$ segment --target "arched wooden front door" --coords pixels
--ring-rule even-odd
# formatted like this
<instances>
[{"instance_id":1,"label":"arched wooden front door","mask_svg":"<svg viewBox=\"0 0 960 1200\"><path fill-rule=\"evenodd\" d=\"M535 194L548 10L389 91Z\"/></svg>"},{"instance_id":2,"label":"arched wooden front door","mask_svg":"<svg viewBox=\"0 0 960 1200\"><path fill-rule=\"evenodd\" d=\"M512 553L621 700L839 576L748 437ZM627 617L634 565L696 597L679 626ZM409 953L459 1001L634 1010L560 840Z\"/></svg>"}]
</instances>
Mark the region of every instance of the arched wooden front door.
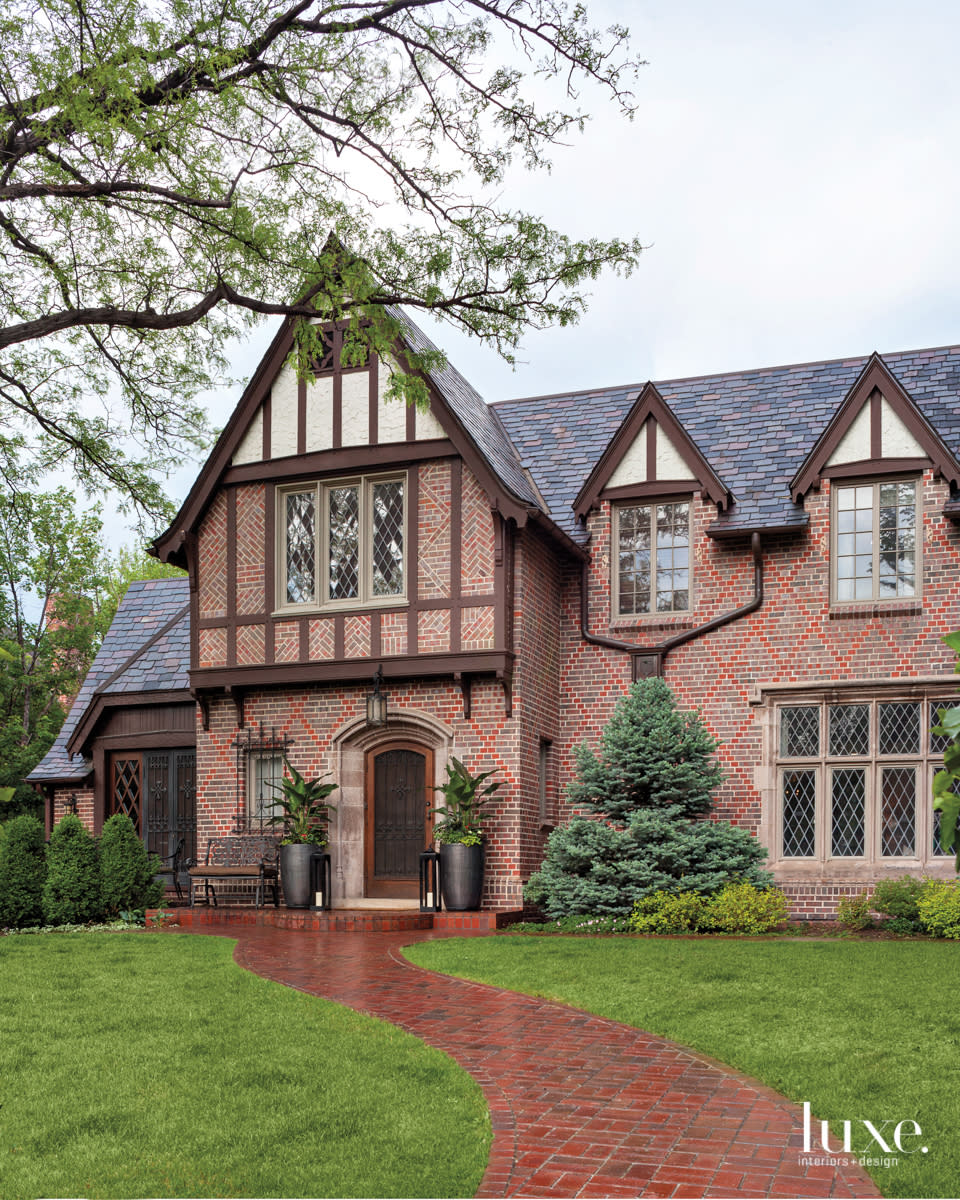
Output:
<instances>
[{"instance_id":1,"label":"arched wooden front door","mask_svg":"<svg viewBox=\"0 0 960 1200\"><path fill-rule=\"evenodd\" d=\"M433 780L433 755L431 750L415 743L399 741L382 745L368 752L366 758L365 845L365 895L369 897L392 898L416 897L419 893L419 856L427 846L432 823L429 812L436 804L433 791L428 789Z\"/></svg>"}]
</instances>

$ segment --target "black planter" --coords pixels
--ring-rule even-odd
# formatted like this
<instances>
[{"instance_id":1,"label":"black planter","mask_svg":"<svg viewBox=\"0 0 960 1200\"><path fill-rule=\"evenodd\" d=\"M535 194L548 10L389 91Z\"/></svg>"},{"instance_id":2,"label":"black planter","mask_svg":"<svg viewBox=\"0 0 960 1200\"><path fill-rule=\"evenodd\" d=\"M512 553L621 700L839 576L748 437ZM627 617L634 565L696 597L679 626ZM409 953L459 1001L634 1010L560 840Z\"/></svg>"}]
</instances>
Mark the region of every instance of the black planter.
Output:
<instances>
[{"instance_id":1,"label":"black planter","mask_svg":"<svg viewBox=\"0 0 960 1200\"><path fill-rule=\"evenodd\" d=\"M306 908L312 903L310 862L314 853L319 852L321 848L310 844L290 844L280 846L280 873L285 905L289 908Z\"/></svg>"},{"instance_id":2,"label":"black planter","mask_svg":"<svg viewBox=\"0 0 960 1200\"><path fill-rule=\"evenodd\" d=\"M483 845L441 844L439 850L441 866L441 887L444 907L450 911L465 911L480 909L483 882L484 852Z\"/></svg>"}]
</instances>

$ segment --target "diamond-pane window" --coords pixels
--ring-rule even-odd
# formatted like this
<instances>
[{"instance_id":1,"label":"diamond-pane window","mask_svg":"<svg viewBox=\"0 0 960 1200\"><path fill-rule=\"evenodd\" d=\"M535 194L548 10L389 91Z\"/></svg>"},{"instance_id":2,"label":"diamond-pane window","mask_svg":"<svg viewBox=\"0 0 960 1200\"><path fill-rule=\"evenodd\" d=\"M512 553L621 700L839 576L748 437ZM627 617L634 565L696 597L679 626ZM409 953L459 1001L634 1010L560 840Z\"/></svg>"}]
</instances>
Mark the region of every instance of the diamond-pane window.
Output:
<instances>
[{"instance_id":1,"label":"diamond-pane window","mask_svg":"<svg viewBox=\"0 0 960 1200\"><path fill-rule=\"evenodd\" d=\"M355 599L359 597L359 488L354 486L328 488L329 556L329 600Z\"/></svg>"},{"instance_id":2,"label":"diamond-pane window","mask_svg":"<svg viewBox=\"0 0 960 1200\"><path fill-rule=\"evenodd\" d=\"M398 480L374 484L372 489L373 525L373 575L372 584L374 596L402 595L404 590L404 523L403 482Z\"/></svg>"},{"instance_id":3,"label":"diamond-pane window","mask_svg":"<svg viewBox=\"0 0 960 1200\"><path fill-rule=\"evenodd\" d=\"M286 602L293 604L308 602L314 599L315 589L316 538L315 533L315 492L288 492L285 497L286 535Z\"/></svg>"},{"instance_id":4,"label":"diamond-pane window","mask_svg":"<svg viewBox=\"0 0 960 1200\"><path fill-rule=\"evenodd\" d=\"M933 727L940 726L940 711L956 706L957 701L946 701L939 703L933 703L930 707L930 751L938 756L942 756L947 747L951 745L952 739L944 735L937 734L932 732Z\"/></svg>"},{"instance_id":5,"label":"diamond-pane window","mask_svg":"<svg viewBox=\"0 0 960 1200\"><path fill-rule=\"evenodd\" d=\"M114 760L114 773L113 794L111 800L111 814L120 814L128 816L139 834L142 830L142 770L141 759L139 755L135 757L123 758L116 756Z\"/></svg>"},{"instance_id":6,"label":"diamond-pane window","mask_svg":"<svg viewBox=\"0 0 960 1200\"><path fill-rule=\"evenodd\" d=\"M831 811L831 854L836 857L863 857L865 844L865 783L866 773L863 769L841 768L833 771L832 778Z\"/></svg>"},{"instance_id":7,"label":"diamond-pane window","mask_svg":"<svg viewBox=\"0 0 960 1200\"><path fill-rule=\"evenodd\" d=\"M820 706L781 707L780 714L780 753L782 757L819 757L819 739Z\"/></svg>"},{"instance_id":8,"label":"diamond-pane window","mask_svg":"<svg viewBox=\"0 0 960 1200\"><path fill-rule=\"evenodd\" d=\"M690 567L690 505L688 501L673 501L654 505L622 506L616 510L616 575L619 615L658 612L686 611L689 607Z\"/></svg>"},{"instance_id":9,"label":"diamond-pane window","mask_svg":"<svg viewBox=\"0 0 960 1200\"><path fill-rule=\"evenodd\" d=\"M914 856L916 843L916 769L912 767L883 767L881 771L881 817L882 839L881 852L884 857Z\"/></svg>"},{"instance_id":10,"label":"diamond-pane window","mask_svg":"<svg viewBox=\"0 0 960 1200\"><path fill-rule=\"evenodd\" d=\"M869 751L869 705L860 704L856 705L831 705L828 710L829 732L829 755L834 756L843 756L866 755Z\"/></svg>"},{"instance_id":11,"label":"diamond-pane window","mask_svg":"<svg viewBox=\"0 0 960 1200\"><path fill-rule=\"evenodd\" d=\"M878 705L878 750L880 754L920 754L922 704L918 702L898 702Z\"/></svg>"},{"instance_id":12,"label":"diamond-pane window","mask_svg":"<svg viewBox=\"0 0 960 1200\"><path fill-rule=\"evenodd\" d=\"M815 852L816 774L814 770L789 770L783 772L782 781L783 825L783 857L813 857Z\"/></svg>"}]
</instances>

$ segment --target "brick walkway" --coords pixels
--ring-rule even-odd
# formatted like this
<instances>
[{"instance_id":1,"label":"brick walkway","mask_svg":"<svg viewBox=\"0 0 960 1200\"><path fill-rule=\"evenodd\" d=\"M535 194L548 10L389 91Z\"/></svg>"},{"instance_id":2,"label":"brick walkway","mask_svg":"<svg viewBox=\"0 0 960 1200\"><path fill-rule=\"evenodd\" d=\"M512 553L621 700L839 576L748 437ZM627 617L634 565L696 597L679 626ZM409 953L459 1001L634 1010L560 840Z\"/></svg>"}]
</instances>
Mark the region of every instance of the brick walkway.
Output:
<instances>
[{"instance_id":1,"label":"brick walkway","mask_svg":"<svg viewBox=\"0 0 960 1200\"><path fill-rule=\"evenodd\" d=\"M194 919L193 932L228 933L238 939L235 960L254 973L389 1021L450 1054L481 1084L492 1116L494 1143L478 1197L872 1197L880 1194L860 1167L801 1166L802 1125L800 1109L777 1094L720 1065L635 1029L556 1004L423 971L401 959L400 946L442 935L427 932L379 933L309 933L242 925L226 929Z\"/></svg>"}]
</instances>

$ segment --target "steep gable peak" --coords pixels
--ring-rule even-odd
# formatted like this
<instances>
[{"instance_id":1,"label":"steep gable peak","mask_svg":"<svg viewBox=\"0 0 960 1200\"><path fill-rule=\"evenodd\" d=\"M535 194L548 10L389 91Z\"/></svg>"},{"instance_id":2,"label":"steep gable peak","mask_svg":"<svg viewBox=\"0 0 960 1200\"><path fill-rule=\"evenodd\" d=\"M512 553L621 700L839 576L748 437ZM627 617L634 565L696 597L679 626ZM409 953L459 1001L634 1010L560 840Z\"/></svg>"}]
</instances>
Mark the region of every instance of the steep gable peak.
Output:
<instances>
[{"instance_id":1,"label":"steep gable peak","mask_svg":"<svg viewBox=\"0 0 960 1200\"><path fill-rule=\"evenodd\" d=\"M652 382L648 382L635 397L634 403L597 462L574 502L574 512L582 520L604 495L616 498L664 494L673 490L697 490L725 510L732 500L731 494L713 470Z\"/></svg>"},{"instance_id":2,"label":"steep gable peak","mask_svg":"<svg viewBox=\"0 0 960 1200\"><path fill-rule=\"evenodd\" d=\"M849 477L916 471L930 466L956 488L960 479L960 465L881 356L874 351L791 482L791 496L796 503L825 477Z\"/></svg>"}]
</instances>

